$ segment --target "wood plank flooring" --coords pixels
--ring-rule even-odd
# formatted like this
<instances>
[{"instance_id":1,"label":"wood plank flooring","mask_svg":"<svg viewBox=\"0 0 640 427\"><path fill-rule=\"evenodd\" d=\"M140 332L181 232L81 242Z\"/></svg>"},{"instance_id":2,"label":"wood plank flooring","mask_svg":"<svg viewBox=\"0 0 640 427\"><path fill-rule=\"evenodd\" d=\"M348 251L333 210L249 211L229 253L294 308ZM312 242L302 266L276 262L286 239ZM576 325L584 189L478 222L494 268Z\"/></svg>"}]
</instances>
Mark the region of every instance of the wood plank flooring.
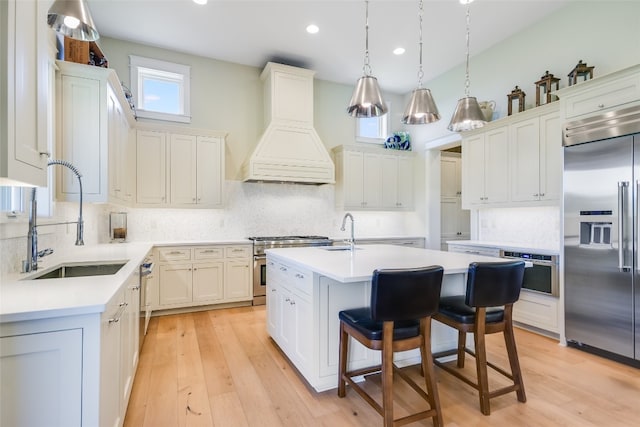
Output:
<instances>
[{"instance_id":1,"label":"wood plank flooring","mask_svg":"<svg viewBox=\"0 0 640 427\"><path fill-rule=\"evenodd\" d=\"M347 397L339 399L334 389L320 394L312 390L292 367L266 332L264 306L207 311L152 318L142 352L124 425L130 427L214 426L218 427L265 426L374 426L382 424L382 418L352 390L347 389ZM445 425L449 427L484 426L579 426L637 426L640 421L640 370L559 345L556 341L517 328L516 337L528 401L524 404L517 401L514 393L492 399L490 416L481 415L477 396L472 388L436 367L436 371ZM422 406L423 402L398 379L394 401L397 416ZM489 360L508 367L501 335L488 336ZM374 376L365 382L365 387L376 394L380 379ZM499 385L503 379L492 375L490 384ZM411 366L408 371L419 380L419 370ZM473 359L468 358L466 369L473 373ZM429 419L411 425L432 426Z\"/></svg>"}]
</instances>

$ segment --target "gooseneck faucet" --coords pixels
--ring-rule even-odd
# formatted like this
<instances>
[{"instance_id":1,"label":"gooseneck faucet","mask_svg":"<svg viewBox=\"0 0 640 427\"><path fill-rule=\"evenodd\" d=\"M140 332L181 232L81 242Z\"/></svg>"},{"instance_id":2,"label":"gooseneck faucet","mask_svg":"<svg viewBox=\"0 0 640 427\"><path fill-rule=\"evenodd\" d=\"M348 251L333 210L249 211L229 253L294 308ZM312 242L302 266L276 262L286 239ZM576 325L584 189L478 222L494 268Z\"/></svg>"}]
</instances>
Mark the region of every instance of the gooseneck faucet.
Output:
<instances>
[{"instance_id":1,"label":"gooseneck faucet","mask_svg":"<svg viewBox=\"0 0 640 427\"><path fill-rule=\"evenodd\" d=\"M353 251L355 248L354 227L354 219L351 213L346 213L343 218L341 227L341 231L345 231L346 221L348 217L351 221L351 236L349 241L350 249Z\"/></svg>"},{"instance_id":2,"label":"gooseneck faucet","mask_svg":"<svg viewBox=\"0 0 640 427\"><path fill-rule=\"evenodd\" d=\"M83 236L84 225L83 222L83 200L82 175L74 165L67 161L50 159L47 166L55 165L59 165L67 167L74 173L78 180L79 186L79 216L77 221L72 221L37 225L37 206L36 193L37 187L32 187L31 195L29 217L29 228L27 237L28 243L27 259L23 263L23 272L37 271L38 267L38 258L41 258L52 253L53 249L46 249L42 251L38 252L38 243L37 230L39 226L45 226L67 224L77 224L76 230L77 232L75 245L79 246L84 245Z\"/></svg>"}]
</instances>

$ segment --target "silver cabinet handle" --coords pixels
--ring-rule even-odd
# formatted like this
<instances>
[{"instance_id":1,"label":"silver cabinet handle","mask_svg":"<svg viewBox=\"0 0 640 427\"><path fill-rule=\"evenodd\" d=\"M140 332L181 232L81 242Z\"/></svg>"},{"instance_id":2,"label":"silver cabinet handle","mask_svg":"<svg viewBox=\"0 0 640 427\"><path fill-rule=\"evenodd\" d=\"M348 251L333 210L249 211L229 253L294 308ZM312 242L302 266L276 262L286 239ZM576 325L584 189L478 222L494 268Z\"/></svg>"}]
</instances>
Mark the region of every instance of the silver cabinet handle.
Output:
<instances>
[{"instance_id":1,"label":"silver cabinet handle","mask_svg":"<svg viewBox=\"0 0 640 427\"><path fill-rule=\"evenodd\" d=\"M119 308L114 317L110 318L108 321L109 324L115 323L119 322L128 304L125 302L119 304Z\"/></svg>"},{"instance_id":2,"label":"silver cabinet handle","mask_svg":"<svg viewBox=\"0 0 640 427\"><path fill-rule=\"evenodd\" d=\"M628 268L625 264L625 255L624 236L625 226L624 217L625 215L626 197L629 182L625 181L619 181L618 184L618 258L619 256L618 267L622 272Z\"/></svg>"}]
</instances>

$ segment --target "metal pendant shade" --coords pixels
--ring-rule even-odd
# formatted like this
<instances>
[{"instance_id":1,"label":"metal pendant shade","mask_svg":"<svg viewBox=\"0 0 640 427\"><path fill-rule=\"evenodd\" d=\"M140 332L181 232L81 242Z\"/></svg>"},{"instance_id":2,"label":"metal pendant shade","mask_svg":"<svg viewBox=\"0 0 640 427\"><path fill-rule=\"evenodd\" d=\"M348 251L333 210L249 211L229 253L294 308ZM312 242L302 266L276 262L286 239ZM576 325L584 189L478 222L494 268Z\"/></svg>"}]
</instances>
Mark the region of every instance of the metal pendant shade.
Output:
<instances>
[{"instance_id":1,"label":"metal pendant shade","mask_svg":"<svg viewBox=\"0 0 640 427\"><path fill-rule=\"evenodd\" d=\"M358 80L347 111L350 116L361 118L382 116L388 112L388 108L382 97L376 77L365 75Z\"/></svg>"},{"instance_id":2,"label":"metal pendant shade","mask_svg":"<svg viewBox=\"0 0 640 427\"><path fill-rule=\"evenodd\" d=\"M437 121L441 118L439 112L429 89L423 88L418 88L413 91L410 100L404 112L402 119L402 123L406 124L415 125L432 123Z\"/></svg>"},{"instance_id":3,"label":"metal pendant shade","mask_svg":"<svg viewBox=\"0 0 640 427\"><path fill-rule=\"evenodd\" d=\"M368 31L369 27L368 18L368 1L365 1L365 50L363 71L364 75L358 79L357 83L347 110L348 114L353 117L360 118L378 117L388 113L388 108L382 97L377 79L371 75L371 68L369 64Z\"/></svg>"},{"instance_id":4,"label":"metal pendant shade","mask_svg":"<svg viewBox=\"0 0 640 427\"><path fill-rule=\"evenodd\" d=\"M475 97L471 97L469 93L470 80L469 75L469 56L470 34L470 3L474 0L461 0L461 3L466 4L466 57L465 80L465 97L459 100L448 127L450 131L458 132L470 130L483 127L486 123L484 116Z\"/></svg>"},{"instance_id":5,"label":"metal pendant shade","mask_svg":"<svg viewBox=\"0 0 640 427\"><path fill-rule=\"evenodd\" d=\"M84 41L94 41L99 39L99 34L94 23L87 5L84 0L56 0L49 9L47 20L48 25L57 32L71 38Z\"/></svg>"},{"instance_id":6,"label":"metal pendant shade","mask_svg":"<svg viewBox=\"0 0 640 427\"><path fill-rule=\"evenodd\" d=\"M415 125L432 123L440 120L440 115L430 90L422 87L423 69L422 59L423 47L422 31L423 11L423 1L419 0L419 59L418 86L413 92L410 100L404 112L401 122L404 124Z\"/></svg>"},{"instance_id":7,"label":"metal pendant shade","mask_svg":"<svg viewBox=\"0 0 640 427\"><path fill-rule=\"evenodd\" d=\"M459 100L448 128L450 130L456 132L466 131L483 127L486 122L483 114L475 97L468 96Z\"/></svg>"}]
</instances>

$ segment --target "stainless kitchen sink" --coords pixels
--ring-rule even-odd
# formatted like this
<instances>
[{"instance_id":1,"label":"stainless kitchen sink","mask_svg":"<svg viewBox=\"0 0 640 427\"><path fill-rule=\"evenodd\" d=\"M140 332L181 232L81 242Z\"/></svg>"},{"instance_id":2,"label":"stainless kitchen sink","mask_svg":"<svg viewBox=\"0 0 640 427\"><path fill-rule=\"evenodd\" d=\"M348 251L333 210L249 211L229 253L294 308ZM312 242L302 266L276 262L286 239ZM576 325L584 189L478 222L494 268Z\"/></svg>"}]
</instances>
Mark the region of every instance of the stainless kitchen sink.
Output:
<instances>
[{"instance_id":1,"label":"stainless kitchen sink","mask_svg":"<svg viewBox=\"0 0 640 427\"><path fill-rule=\"evenodd\" d=\"M328 251L347 251L351 250L350 246L329 246L327 247L322 247L321 249ZM360 250L363 248L357 247L353 248L356 250Z\"/></svg>"},{"instance_id":2,"label":"stainless kitchen sink","mask_svg":"<svg viewBox=\"0 0 640 427\"><path fill-rule=\"evenodd\" d=\"M102 262L96 263L86 263L82 264L78 263L68 263L57 266L30 277L25 280L48 279L58 278L81 277L92 276L111 275L116 274L126 263L126 261L116 261L118 262L106 263Z\"/></svg>"}]
</instances>

